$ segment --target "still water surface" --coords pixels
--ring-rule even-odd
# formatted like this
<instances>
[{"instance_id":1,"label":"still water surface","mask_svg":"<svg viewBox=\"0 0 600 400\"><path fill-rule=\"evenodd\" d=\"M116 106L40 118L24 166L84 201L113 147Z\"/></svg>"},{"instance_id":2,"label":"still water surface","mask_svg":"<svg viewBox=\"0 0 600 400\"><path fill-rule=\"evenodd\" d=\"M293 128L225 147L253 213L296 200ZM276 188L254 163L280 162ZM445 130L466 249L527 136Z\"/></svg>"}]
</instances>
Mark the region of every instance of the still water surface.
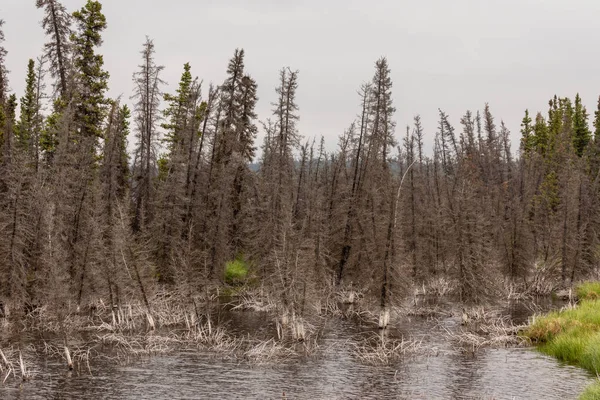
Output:
<instances>
[{"instance_id":1,"label":"still water surface","mask_svg":"<svg viewBox=\"0 0 600 400\"><path fill-rule=\"evenodd\" d=\"M350 343L364 333L365 328L346 321L329 321L320 344L322 352L320 358L291 361L275 365L251 365L244 361L224 360L207 353L184 352L168 356L158 356L126 366L94 364L92 374L65 373L63 363L39 359L35 366L35 379L20 386L14 382L0 388L0 399L271 399L562 399L575 399L594 378L579 368L559 364L553 359L528 348L484 349L473 354L452 349L441 334L445 329L458 329L459 321L457 317L447 317L439 323L420 318L411 318L398 328L398 333L422 340L424 344L439 348L438 356L411 357L390 366L374 367L361 364L352 357ZM268 319L246 314L232 314L238 325L247 318L260 327L268 326Z\"/></svg>"}]
</instances>

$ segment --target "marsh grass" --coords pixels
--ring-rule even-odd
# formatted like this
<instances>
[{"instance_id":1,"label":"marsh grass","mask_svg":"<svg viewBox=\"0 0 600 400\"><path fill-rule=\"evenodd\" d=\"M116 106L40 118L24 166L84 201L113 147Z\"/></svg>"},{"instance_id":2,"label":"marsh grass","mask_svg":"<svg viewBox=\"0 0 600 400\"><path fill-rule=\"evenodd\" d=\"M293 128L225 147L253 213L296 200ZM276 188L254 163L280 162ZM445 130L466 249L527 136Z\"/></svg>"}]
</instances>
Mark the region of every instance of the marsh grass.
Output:
<instances>
[{"instance_id":1,"label":"marsh grass","mask_svg":"<svg viewBox=\"0 0 600 400\"><path fill-rule=\"evenodd\" d=\"M263 364L291 358L296 356L296 352L291 348L284 345L282 342L272 339L264 341L260 341L256 344L250 345L247 350L243 353L244 359L252 363L259 364Z\"/></svg>"},{"instance_id":2,"label":"marsh grass","mask_svg":"<svg viewBox=\"0 0 600 400\"><path fill-rule=\"evenodd\" d=\"M406 316L413 317L418 317L432 319L442 318L447 317L451 317L453 314L451 310L446 307L439 305L416 305L414 306L406 307L404 311Z\"/></svg>"},{"instance_id":3,"label":"marsh grass","mask_svg":"<svg viewBox=\"0 0 600 400\"><path fill-rule=\"evenodd\" d=\"M273 297L261 289L255 289L244 287L244 290L240 290L235 294L233 302L230 303L232 311L243 311L266 312L273 312L277 309L277 305Z\"/></svg>"},{"instance_id":4,"label":"marsh grass","mask_svg":"<svg viewBox=\"0 0 600 400\"><path fill-rule=\"evenodd\" d=\"M430 279L427 283L423 283L421 286L417 286L414 291L415 295L429 296L444 297L458 293L459 282L456 280L449 279L446 277L435 277L437 278Z\"/></svg>"},{"instance_id":5,"label":"marsh grass","mask_svg":"<svg viewBox=\"0 0 600 400\"><path fill-rule=\"evenodd\" d=\"M584 300L576 307L566 307L559 311L552 312L542 317L536 317L524 334L531 339L534 343L545 345L564 335L571 336L574 341L587 339L600 330L600 300Z\"/></svg>"},{"instance_id":6,"label":"marsh grass","mask_svg":"<svg viewBox=\"0 0 600 400\"><path fill-rule=\"evenodd\" d=\"M233 353L240 348L242 344L242 340L229 334L224 327L219 326L213 327L209 320L204 324L198 324L193 327L182 337L181 341L189 344L193 344L200 348L225 354Z\"/></svg>"},{"instance_id":7,"label":"marsh grass","mask_svg":"<svg viewBox=\"0 0 600 400\"><path fill-rule=\"evenodd\" d=\"M350 303L338 296L317 300L313 305L313 308L316 314L322 317L330 317L367 322L371 322L379 317L364 305L361 299L355 300L354 303Z\"/></svg>"},{"instance_id":8,"label":"marsh grass","mask_svg":"<svg viewBox=\"0 0 600 400\"><path fill-rule=\"evenodd\" d=\"M372 332L370 335L361 338L351 343L349 343L351 347L351 353L355 359L364 364L373 366L386 365L390 365L408 357L419 356L437 355L437 350L425 345L422 340L402 337L400 338L390 338L383 332L376 333Z\"/></svg>"},{"instance_id":9,"label":"marsh grass","mask_svg":"<svg viewBox=\"0 0 600 400\"><path fill-rule=\"evenodd\" d=\"M13 379L20 379L23 381L29 380L34 376L30 366L33 363L25 356L23 351L32 352L32 348L20 349L11 348L0 349L0 382L3 386L12 375Z\"/></svg>"},{"instance_id":10,"label":"marsh grass","mask_svg":"<svg viewBox=\"0 0 600 400\"><path fill-rule=\"evenodd\" d=\"M462 324L461 330L455 331L451 331L444 327L445 335L450 342L460 349L472 352L480 348L487 347L493 347L495 348L513 346L522 346L530 343L528 339L518 334L526 327L513 324L509 317L505 316L498 316L493 312L481 309L476 313L477 319L468 318L468 322ZM463 314L469 313L464 311Z\"/></svg>"}]
</instances>

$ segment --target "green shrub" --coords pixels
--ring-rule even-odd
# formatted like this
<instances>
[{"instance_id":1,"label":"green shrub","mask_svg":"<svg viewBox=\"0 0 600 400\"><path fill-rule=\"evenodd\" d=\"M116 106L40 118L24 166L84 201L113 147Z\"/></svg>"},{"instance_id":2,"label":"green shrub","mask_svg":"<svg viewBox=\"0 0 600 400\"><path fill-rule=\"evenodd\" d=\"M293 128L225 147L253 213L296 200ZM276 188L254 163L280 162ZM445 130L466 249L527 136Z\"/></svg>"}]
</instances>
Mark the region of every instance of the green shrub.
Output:
<instances>
[{"instance_id":1,"label":"green shrub","mask_svg":"<svg viewBox=\"0 0 600 400\"><path fill-rule=\"evenodd\" d=\"M248 275L248 265L246 261L239 257L234 260L227 262L225 266L225 276L224 278L226 283L232 285L239 285L244 283Z\"/></svg>"}]
</instances>

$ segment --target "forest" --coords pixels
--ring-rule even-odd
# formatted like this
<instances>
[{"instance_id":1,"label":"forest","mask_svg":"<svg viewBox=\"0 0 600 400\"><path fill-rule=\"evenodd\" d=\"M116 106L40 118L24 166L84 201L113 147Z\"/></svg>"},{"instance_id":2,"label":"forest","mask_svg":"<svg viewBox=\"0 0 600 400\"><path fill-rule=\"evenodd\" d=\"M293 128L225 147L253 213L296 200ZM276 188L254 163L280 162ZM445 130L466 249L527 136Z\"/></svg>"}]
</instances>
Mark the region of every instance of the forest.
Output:
<instances>
[{"instance_id":1,"label":"forest","mask_svg":"<svg viewBox=\"0 0 600 400\"><path fill-rule=\"evenodd\" d=\"M486 103L481 110L467 110L456 123L440 108L438 127L427 133L418 115L405 127L394 119L392 68L384 57L375 61L373 76L358 86L356 117L340 135L336 151L325 149L323 139L298 130L301 107L295 99L302 74L290 67L281 68L271 116L257 117L257 83L245 68L245 50L237 48L226 66L227 78L219 84L205 85L188 63L182 66L181 78L174 93L164 93L163 67L155 62L156 49L151 38L140 44L139 66L132 66L132 97L107 98L109 72L104 69L101 45L107 22L100 2L88 0L79 11L70 12L57 0L36 0L47 41L40 55L28 62L25 93L11 93L5 59L11 55L1 46L5 39L0 26L0 314L18 319L41 308L58 317L90 308L99 301L117 307L136 301L152 315L165 296L195 302L212 294L248 292L272 296L283 313L303 314L307 304L337 293L358 293L382 309L401 303L418 291L453 293L464 303L477 304L513 293L545 294L595 275L598 266L600 215L600 104L591 116L579 96L542 99L536 111L524 110L520 143L510 143L510 131ZM435 135L433 149L424 148L424 136ZM257 132L264 132L265 140L257 144Z\"/></svg>"}]
</instances>

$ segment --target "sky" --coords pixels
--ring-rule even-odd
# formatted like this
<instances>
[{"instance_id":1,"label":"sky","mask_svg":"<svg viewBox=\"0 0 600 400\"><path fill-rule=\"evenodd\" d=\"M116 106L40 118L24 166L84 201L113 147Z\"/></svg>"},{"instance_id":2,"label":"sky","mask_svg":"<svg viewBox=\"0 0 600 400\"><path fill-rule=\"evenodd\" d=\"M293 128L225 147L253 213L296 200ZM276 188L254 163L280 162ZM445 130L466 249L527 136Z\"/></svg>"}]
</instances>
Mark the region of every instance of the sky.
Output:
<instances>
[{"instance_id":1,"label":"sky","mask_svg":"<svg viewBox=\"0 0 600 400\"><path fill-rule=\"evenodd\" d=\"M447 112L458 132L460 117L468 110L480 110L488 102L498 123L503 119L512 133L513 150L517 150L521 118L526 108L546 113L548 100L555 94L573 98L578 91L592 116L600 90L600 29L597 22L600 11L600 2L595 0L298 0L102 0L108 24L101 49L110 78L110 97L120 96L128 103L133 88L132 75L140 62L140 50L147 35L155 41L157 63L164 65L165 92L175 92L185 61L191 63L193 75L208 83L220 84L224 80L227 63L237 47L246 50L246 70L258 83L258 115L261 120L271 117L279 70L285 66L299 71L298 104L300 108L299 132L307 139L324 135L328 149L334 150L339 137L360 112L359 86L373 77L375 60L383 56L387 57L392 73L397 139L401 138L417 113L422 116L426 134L426 147L431 148L437 127L438 107ZM35 8L35 0L0 0L0 18L5 20L6 49L11 88L20 97L23 92L27 60L39 55L46 39L40 25L42 11ZM70 12L82 8L85 0L62 0Z\"/></svg>"}]
</instances>

